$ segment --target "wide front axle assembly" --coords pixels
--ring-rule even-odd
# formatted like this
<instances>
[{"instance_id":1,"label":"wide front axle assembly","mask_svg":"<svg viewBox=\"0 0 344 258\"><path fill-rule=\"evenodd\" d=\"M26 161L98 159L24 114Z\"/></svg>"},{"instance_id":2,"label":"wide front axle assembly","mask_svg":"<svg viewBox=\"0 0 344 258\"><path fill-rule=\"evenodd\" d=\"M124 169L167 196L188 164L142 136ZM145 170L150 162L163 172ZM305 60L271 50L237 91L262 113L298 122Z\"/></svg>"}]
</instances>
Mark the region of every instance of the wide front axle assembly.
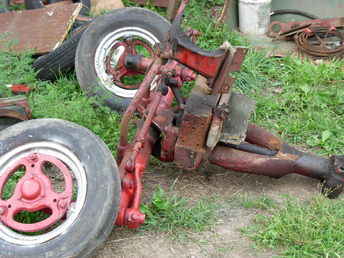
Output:
<instances>
[{"instance_id":1,"label":"wide front axle assembly","mask_svg":"<svg viewBox=\"0 0 344 258\"><path fill-rule=\"evenodd\" d=\"M285 143L266 130L248 122L251 113L254 109L256 103L245 96L231 91L234 80L230 73L239 70L247 50L240 47L235 48L226 43L219 49L212 51L203 50L193 43L180 27L185 6L187 1L183 2L169 34L169 39L156 47L154 58L146 58L124 50L119 60L123 67L132 72L145 72L145 77L130 105L125 112L121 122L120 144L118 148L118 162L122 184L121 202L116 224L137 228L144 222L145 216L140 210L142 187L141 178L152 155L165 162L175 162L180 167L187 170L194 170L200 167L202 163L209 162L234 171L258 174L278 178L291 173L295 173L321 180L323 184L323 192L330 197L335 197L342 191L344 180L344 157L335 155L328 159L301 152ZM141 118L134 141L128 142L128 130L131 119L137 114ZM193 88L188 98L184 98L180 90L184 83L194 81Z\"/></svg>"}]
</instances>

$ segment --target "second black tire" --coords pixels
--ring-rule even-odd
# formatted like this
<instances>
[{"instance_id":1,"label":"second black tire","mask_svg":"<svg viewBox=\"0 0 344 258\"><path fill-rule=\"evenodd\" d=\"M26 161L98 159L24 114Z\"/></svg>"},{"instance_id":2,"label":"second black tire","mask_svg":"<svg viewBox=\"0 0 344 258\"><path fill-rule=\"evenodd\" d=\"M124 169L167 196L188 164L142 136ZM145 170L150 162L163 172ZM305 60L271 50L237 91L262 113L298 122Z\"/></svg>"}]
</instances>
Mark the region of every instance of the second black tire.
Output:
<instances>
[{"instance_id":1,"label":"second black tire","mask_svg":"<svg viewBox=\"0 0 344 258\"><path fill-rule=\"evenodd\" d=\"M63 42L62 45L57 48L53 51L47 54L40 57L34 61L33 66L34 70L37 71L36 77L41 80L54 80L61 74L70 71L74 68L75 62L75 55L78 44L81 38L82 34L89 24L87 23L78 29L77 32L73 34L70 38Z\"/></svg>"},{"instance_id":2,"label":"second black tire","mask_svg":"<svg viewBox=\"0 0 344 258\"><path fill-rule=\"evenodd\" d=\"M25 8L30 10L31 9L35 9L42 8L46 5L45 4L42 0L24 0ZM89 15L89 14L91 7L91 1L89 0L77 0L72 2L80 2L82 3L82 7L79 13L79 15ZM47 3L47 4L51 4L63 1L64 0L48 0Z\"/></svg>"},{"instance_id":3,"label":"second black tire","mask_svg":"<svg viewBox=\"0 0 344 258\"><path fill-rule=\"evenodd\" d=\"M158 14L146 9L133 7L131 8L123 8L115 10L94 20L83 34L77 49L76 55L75 66L78 81L82 89L90 96L95 96L99 98L102 103L117 111L124 111L129 104L132 98L132 93L130 97L116 94L116 90L111 91L101 80L96 70L96 63L104 62L104 60L95 60L97 50L108 37L116 37L120 34L125 39L127 31L130 37L136 36L134 32L141 32L145 35L149 35L157 41L162 42L167 37L171 24L163 17ZM114 85L114 88L118 86Z\"/></svg>"}]
</instances>

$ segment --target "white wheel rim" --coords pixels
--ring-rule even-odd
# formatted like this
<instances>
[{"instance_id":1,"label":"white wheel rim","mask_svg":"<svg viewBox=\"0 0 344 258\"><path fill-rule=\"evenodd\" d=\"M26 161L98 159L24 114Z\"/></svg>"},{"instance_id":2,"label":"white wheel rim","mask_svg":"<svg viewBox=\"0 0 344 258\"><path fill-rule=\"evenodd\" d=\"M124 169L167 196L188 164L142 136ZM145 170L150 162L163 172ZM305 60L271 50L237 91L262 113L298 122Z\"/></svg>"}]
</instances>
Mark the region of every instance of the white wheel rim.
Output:
<instances>
[{"instance_id":1,"label":"white wheel rim","mask_svg":"<svg viewBox=\"0 0 344 258\"><path fill-rule=\"evenodd\" d=\"M14 149L11 151L0 157L0 177L8 169L19 160L32 154L36 153L50 155L58 159L68 166L76 180L77 186L77 193L76 202L72 205L68 211L66 220L61 223L61 224L51 231L41 235L31 236L21 234L14 231L0 222L0 238L8 242L19 245L35 245L44 243L57 237L67 232L70 226L72 226L79 215L85 203L87 188L87 179L85 171L80 161L75 154L65 147L59 144L51 142L37 142L23 145Z\"/></svg>"},{"instance_id":2,"label":"white wheel rim","mask_svg":"<svg viewBox=\"0 0 344 258\"><path fill-rule=\"evenodd\" d=\"M152 47L156 44L160 42L152 33L144 29L137 27L126 27L119 29L112 32L102 39L96 50L94 63L97 76L101 83L107 90L116 95L120 97L127 98L133 98L138 90L131 90L122 88L115 84L112 79L112 75L108 74L106 71L106 59L110 52L113 46L119 42L121 38L133 37L141 39L148 43ZM116 66L118 61L124 50L119 47L114 53L112 57L112 65Z\"/></svg>"}]
</instances>

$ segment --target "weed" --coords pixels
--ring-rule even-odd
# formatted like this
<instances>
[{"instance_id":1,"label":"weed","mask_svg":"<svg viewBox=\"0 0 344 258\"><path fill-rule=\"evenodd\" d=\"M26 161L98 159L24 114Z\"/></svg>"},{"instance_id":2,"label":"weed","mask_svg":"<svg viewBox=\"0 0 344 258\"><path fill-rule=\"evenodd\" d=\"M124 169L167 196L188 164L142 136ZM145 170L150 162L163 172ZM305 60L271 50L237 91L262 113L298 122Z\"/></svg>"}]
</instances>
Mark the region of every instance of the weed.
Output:
<instances>
[{"instance_id":1,"label":"weed","mask_svg":"<svg viewBox=\"0 0 344 258\"><path fill-rule=\"evenodd\" d=\"M4 98L13 96L13 94L11 90L5 85L0 85L0 98Z\"/></svg>"},{"instance_id":2,"label":"weed","mask_svg":"<svg viewBox=\"0 0 344 258\"><path fill-rule=\"evenodd\" d=\"M167 232L174 236L178 235L184 231L192 231L199 232L206 229L215 222L215 211L216 205L211 200L201 200L191 205L188 201L175 195L166 193L160 186L154 193L151 202L142 206L142 210L147 216L144 228L155 229L153 230Z\"/></svg>"},{"instance_id":3,"label":"weed","mask_svg":"<svg viewBox=\"0 0 344 258\"><path fill-rule=\"evenodd\" d=\"M33 61L31 57L31 53L18 53L0 52L0 84L2 87L8 84L26 84L30 85L36 83L35 73L31 65Z\"/></svg>"},{"instance_id":4,"label":"weed","mask_svg":"<svg viewBox=\"0 0 344 258\"><path fill-rule=\"evenodd\" d=\"M272 216L259 215L256 217L255 224L246 228L245 233L264 247L273 248L282 248L283 255L289 257L342 257L344 253L343 241L344 237L344 209L343 200L337 201L329 200L320 195L313 198L310 202L306 203L300 201L289 197L279 209L271 210Z\"/></svg>"},{"instance_id":5,"label":"weed","mask_svg":"<svg viewBox=\"0 0 344 258\"><path fill-rule=\"evenodd\" d=\"M12 195L15 189L15 187L18 181L24 176L25 172L25 170L24 169L20 169L16 171L15 171L7 181L5 185L1 194L1 199L6 200L8 200Z\"/></svg>"},{"instance_id":6,"label":"weed","mask_svg":"<svg viewBox=\"0 0 344 258\"><path fill-rule=\"evenodd\" d=\"M241 205L245 208L251 208L265 210L266 210L277 207L276 206L276 204L274 200L266 196L261 196L257 198L253 198L246 196L248 195L243 195L245 196L242 196L240 201Z\"/></svg>"},{"instance_id":7,"label":"weed","mask_svg":"<svg viewBox=\"0 0 344 258\"><path fill-rule=\"evenodd\" d=\"M318 153L323 154L339 153L344 151L344 133L342 129L344 125L343 115L344 113L344 92L339 82L344 80L344 74L341 70L344 65L344 62L335 62L318 66L303 60L288 58L273 64L266 72L271 80L279 87L272 87L267 90L257 90L252 94L258 103L253 121L273 129L293 144L304 145L306 144ZM278 70L280 77L277 76Z\"/></svg>"}]
</instances>

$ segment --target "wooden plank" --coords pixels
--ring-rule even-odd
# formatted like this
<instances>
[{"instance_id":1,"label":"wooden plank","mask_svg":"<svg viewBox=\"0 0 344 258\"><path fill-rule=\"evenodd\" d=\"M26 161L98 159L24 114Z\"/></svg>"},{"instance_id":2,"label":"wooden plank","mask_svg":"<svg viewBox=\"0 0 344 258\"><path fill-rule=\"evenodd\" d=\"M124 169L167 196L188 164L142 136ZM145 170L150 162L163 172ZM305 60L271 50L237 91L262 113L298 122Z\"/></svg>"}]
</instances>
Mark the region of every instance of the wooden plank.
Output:
<instances>
[{"instance_id":1,"label":"wooden plank","mask_svg":"<svg viewBox=\"0 0 344 258\"><path fill-rule=\"evenodd\" d=\"M34 53L41 54L47 53L57 48L64 40L75 19L78 15L81 9L81 3L73 4L66 1L65 1L49 5L43 8L32 10L25 10L21 11L4 13L0 15L0 49L16 52L29 51L34 51Z\"/></svg>"},{"instance_id":2,"label":"wooden plank","mask_svg":"<svg viewBox=\"0 0 344 258\"><path fill-rule=\"evenodd\" d=\"M180 5L181 0L169 0L169 3L167 11L167 18L171 21L173 21L177 13L178 9Z\"/></svg>"},{"instance_id":3,"label":"wooden plank","mask_svg":"<svg viewBox=\"0 0 344 258\"><path fill-rule=\"evenodd\" d=\"M167 8L169 4L169 0L133 0L133 1L143 5L144 4L152 3L154 6L163 7Z\"/></svg>"},{"instance_id":4,"label":"wooden plank","mask_svg":"<svg viewBox=\"0 0 344 258\"><path fill-rule=\"evenodd\" d=\"M91 0L91 13L96 15L100 14L104 11L106 11L120 8L124 8L124 6L121 0Z\"/></svg>"}]
</instances>

